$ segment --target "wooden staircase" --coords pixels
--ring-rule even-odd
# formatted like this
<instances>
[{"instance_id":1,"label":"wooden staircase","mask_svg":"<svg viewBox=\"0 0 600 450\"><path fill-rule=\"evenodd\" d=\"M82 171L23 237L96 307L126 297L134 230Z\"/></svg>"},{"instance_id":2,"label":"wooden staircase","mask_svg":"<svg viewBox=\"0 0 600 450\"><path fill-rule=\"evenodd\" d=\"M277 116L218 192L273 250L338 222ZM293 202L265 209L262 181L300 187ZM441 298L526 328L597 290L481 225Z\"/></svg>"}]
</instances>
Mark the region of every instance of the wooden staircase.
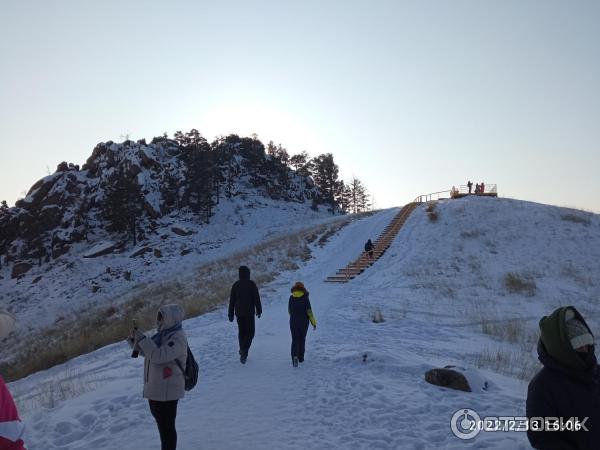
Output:
<instances>
[{"instance_id":1,"label":"wooden staircase","mask_svg":"<svg viewBox=\"0 0 600 450\"><path fill-rule=\"evenodd\" d=\"M422 202L418 198L416 201L405 205L384 230L374 243L373 258L369 258L366 252L362 252L360 256L354 261L348 264L345 268L338 270L336 274L328 277L325 281L330 282L346 283L362 273L367 268L373 264L382 256L389 247L393 240L408 218L414 209Z\"/></svg>"}]
</instances>

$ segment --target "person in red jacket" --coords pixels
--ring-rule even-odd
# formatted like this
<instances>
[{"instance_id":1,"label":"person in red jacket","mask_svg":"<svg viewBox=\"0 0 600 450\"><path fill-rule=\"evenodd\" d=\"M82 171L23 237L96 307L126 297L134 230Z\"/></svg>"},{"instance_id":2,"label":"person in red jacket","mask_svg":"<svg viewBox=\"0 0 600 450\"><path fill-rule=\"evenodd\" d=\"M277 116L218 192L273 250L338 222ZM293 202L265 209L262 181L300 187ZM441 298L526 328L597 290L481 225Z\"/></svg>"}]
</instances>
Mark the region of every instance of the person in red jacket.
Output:
<instances>
[{"instance_id":1,"label":"person in red jacket","mask_svg":"<svg viewBox=\"0 0 600 450\"><path fill-rule=\"evenodd\" d=\"M0 450L25 450L23 439L24 426L19 417L15 403L2 377L0 375ZM0 339L2 339L15 329L15 319L13 315L7 312L0 311Z\"/></svg>"}]
</instances>

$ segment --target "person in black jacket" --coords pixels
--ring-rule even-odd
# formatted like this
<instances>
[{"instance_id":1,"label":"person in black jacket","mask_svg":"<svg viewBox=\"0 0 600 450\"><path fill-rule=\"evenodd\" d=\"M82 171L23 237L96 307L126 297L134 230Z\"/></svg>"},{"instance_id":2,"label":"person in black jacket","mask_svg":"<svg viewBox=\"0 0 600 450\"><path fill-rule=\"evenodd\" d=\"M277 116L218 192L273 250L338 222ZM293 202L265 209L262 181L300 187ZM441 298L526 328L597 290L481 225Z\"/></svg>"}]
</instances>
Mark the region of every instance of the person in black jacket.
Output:
<instances>
[{"instance_id":1,"label":"person in black jacket","mask_svg":"<svg viewBox=\"0 0 600 450\"><path fill-rule=\"evenodd\" d=\"M364 245L364 249L367 254L369 258L369 259L373 259L373 256L374 246L370 238Z\"/></svg>"},{"instance_id":2,"label":"person in black jacket","mask_svg":"<svg viewBox=\"0 0 600 450\"><path fill-rule=\"evenodd\" d=\"M526 413L528 418L543 418L548 417L561 418L565 421L575 416L585 428L578 431L535 431L530 428L528 435L529 441L534 448L542 450L591 450L600 448L600 371L596 359L593 334L579 312L572 306L558 308L549 316L543 317L540 321L541 336L538 345L539 359L544 366L529 384L526 405Z\"/></svg>"},{"instance_id":3,"label":"person in black jacket","mask_svg":"<svg viewBox=\"0 0 600 450\"><path fill-rule=\"evenodd\" d=\"M288 310L290 317L290 329L292 338L291 351L292 363L294 367L298 367L298 362L304 362L305 344L305 340L308 329L309 321L316 330L316 320L313 313L309 299L309 294L302 282L296 282L291 290L292 295L289 297L288 306Z\"/></svg>"},{"instance_id":4,"label":"person in black jacket","mask_svg":"<svg viewBox=\"0 0 600 450\"><path fill-rule=\"evenodd\" d=\"M239 280L234 283L231 290L228 314L229 321L233 323L234 315L237 319L238 327L239 351L241 364L245 364L251 344L255 334L255 322L254 315L260 318L262 313L262 309L259 292L255 282L250 279L250 269L245 266L239 266Z\"/></svg>"}]
</instances>

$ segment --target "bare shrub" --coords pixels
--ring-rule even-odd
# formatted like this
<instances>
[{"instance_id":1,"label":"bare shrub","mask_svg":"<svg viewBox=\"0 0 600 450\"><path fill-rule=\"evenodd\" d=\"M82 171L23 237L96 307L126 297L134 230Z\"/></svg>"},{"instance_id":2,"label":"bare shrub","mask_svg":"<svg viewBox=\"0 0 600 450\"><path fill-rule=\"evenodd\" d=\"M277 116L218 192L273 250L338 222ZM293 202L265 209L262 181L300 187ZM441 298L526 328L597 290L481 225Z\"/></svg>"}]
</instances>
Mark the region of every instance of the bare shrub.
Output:
<instances>
[{"instance_id":1,"label":"bare shrub","mask_svg":"<svg viewBox=\"0 0 600 450\"><path fill-rule=\"evenodd\" d=\"M436 206L436 202L428 202L426 205L425 210L427 214L430 221L430 222L435 223L439 218L438 211L437 213Z\"/></svg>"},{"instance_id":2,"label":"bare shrub","mask_svg":"<svg viewBox=\"0 0 600 450\"><path fill-rule=\"evenodd\" d=\"M562 275L575 281L583 286L588 287L593 286L594 282L592 278L583 274L582 273L581 269L577 268L573 264L569 262L561 267L561 273Z\"/></svg>"},{"instance_id":3,"label":"bare shrub","mask_svg":"<svg viewBox=\"0 0 600 450\"><path fill-rule=\"evenodd\" d=\"M591 223L591 214L581 211L574 212L566 213L561 215L561 219L564 221L568 221L589 226Z\"/></svg>"},{"instance_id":4,"label":"bare shrub","mask_svg":"<svg viewBox=\"0 0 600 450\"><path fill-rule=\"evenodd\" d=\"M379 308L377 308L373 311L372 316L372 322L375 323L381 323L385 321L385 320L381 311Z\"/></svg>"},{"instance_id":5,"label":"bare shrub","mask_svg":"<svg viewBox=\"0 0 600 450\"><path fill-rule=\"evenodd\" d=\"M465 231L461 233L461 237L466 238L476 238L482 235L483 233L479 230L471 230L469 231Z\"/></svg>"},{"instance_id":6,"label":"bare shrub","mask_svg":"<svg viewBox=\"0 0 600 450\"><path fill-rule=\"evenodd\" d=\"M510 272L505 275L504 279L504 283L506 288L509 293L523 293L529 296L534 296L537 288L535 281L531 275L524 274L520 274L515 272Z\"/></svg>"}]
</instances>

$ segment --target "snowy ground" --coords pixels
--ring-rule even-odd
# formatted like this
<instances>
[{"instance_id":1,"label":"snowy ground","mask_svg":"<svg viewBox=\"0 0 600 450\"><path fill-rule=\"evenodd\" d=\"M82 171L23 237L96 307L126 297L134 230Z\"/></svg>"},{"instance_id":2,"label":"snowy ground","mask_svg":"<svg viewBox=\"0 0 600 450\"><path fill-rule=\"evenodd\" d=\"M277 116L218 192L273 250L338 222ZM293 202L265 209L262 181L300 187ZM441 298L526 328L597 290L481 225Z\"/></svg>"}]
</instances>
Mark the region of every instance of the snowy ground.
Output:
<instances>
[{"instance_id":1,"label":"snowy ground","mask_svg":"<svg viewBox=\"0 0 600 450\"><path fill-rule=\"evenodd\" d=\"M340 231L323 249L314 249L313 258L295 272L285 272L274 282L261 288L264 304L263 318L257 320L257 334L246 366L238 362L236 327L227 321L224 309L184 322L184 326L201 367L199 385L180 402L178 418L179 449L431 449L454 448L529 449L525 433L481 433L472 441L461 441L451 433L450 420L455 411L469 407L483 416L523 416L527 382L485 370L472 369L483 350L506 344L497 337L482 332L481 322L519 318L534 333L537 320L560 304L573 304L589 317L592 328L597 329L600 264L600 217L547 206L501 199L471 198L437 204L438 222L430 223L423 206L415 211L386 254L372 267L349 284L326 284L323 279L355 257L356 244L376 235L397 211L391 210L355 222ZM29 450L122 448L126 450L158 448L158 435L141 392L142 361L131 359L126 344L115 344L9 385L20 404L28 428L27 441ZM289 355L290 336L287 321L287 300L291 284L298 279L306 283L318 322L317 331L309 330L306 360L298 369L292 368ZM489 383L489 388L469 393L450 391L425 383L424 371L448 364L466 367ZM508 293L502 280L509 271L535 279L535 293ZM374 324L371 315L378 307L386 322Z\"/></svg>"}]
</instances>

